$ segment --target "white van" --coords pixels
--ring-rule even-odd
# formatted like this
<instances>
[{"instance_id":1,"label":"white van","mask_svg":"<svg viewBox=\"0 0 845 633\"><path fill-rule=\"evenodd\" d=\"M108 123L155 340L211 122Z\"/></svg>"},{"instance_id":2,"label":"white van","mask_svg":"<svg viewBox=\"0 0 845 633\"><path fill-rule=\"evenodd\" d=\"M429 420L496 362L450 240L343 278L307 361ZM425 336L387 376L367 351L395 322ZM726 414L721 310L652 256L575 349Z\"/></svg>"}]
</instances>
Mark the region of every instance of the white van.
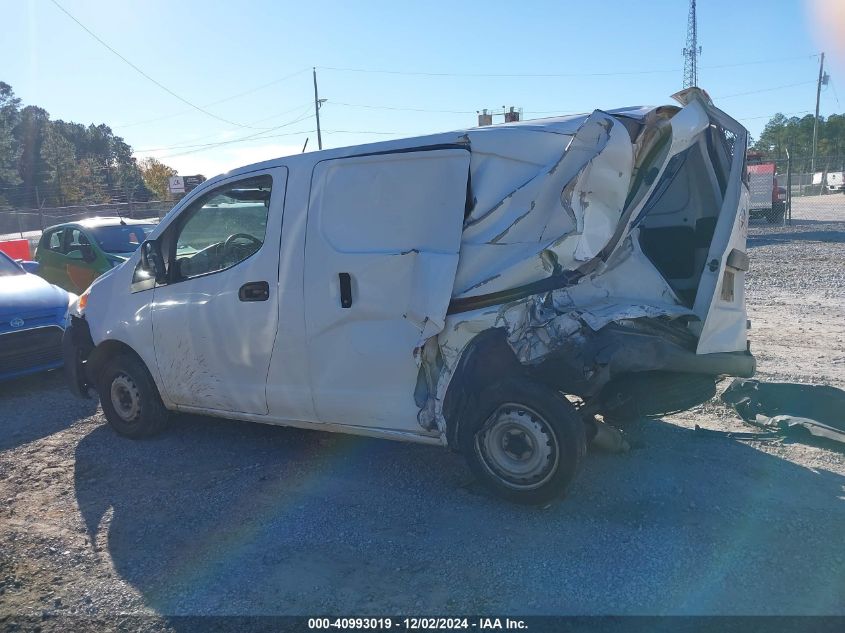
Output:
<instances>
[{"instance_id":1,"label":"white van","mask_svg":"<svg viewBox=\"0 0 845 633\"><path fill-rule=\"evenodd\" d=\"M517 502L545 503L564 491L578 471L587 445L604 422L682 410L711 398L719 375L752 376L756 362L747 349L744 294L748 192L743 180L747 130L713 106L705 92L694 88L675 95L682 106L640 107L524 122L298 155L244 167L205 182L173 208L129 261L98 278L81 297L64 341L70 386L79 396L97 390L107 419L122 436L143 437L161 430L171 410L441 445L463 452L475 472L496 492Z\"/></svg>"}]
</instances>

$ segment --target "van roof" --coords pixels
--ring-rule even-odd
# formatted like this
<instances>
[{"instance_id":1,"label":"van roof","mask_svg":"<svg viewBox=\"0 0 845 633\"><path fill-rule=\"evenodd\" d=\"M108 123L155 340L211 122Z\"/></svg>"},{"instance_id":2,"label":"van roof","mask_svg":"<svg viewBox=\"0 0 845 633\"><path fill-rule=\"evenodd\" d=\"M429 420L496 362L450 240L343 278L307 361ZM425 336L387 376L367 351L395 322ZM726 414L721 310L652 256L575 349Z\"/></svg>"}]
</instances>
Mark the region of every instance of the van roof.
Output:
<instances>
[{"instance_id":1,"label":"van roof","mask_svg":"<svg viewBox=\"0 0 845 633\"><path fill-rule=\"evenodd\" d=\"M591 113L580 113L514 122L489 126L468 128L434 134L381 141L367 144L341 147L285 156L239 167L226 173L212 177L201 185L203 190L223 179L262 169L266 169L285 165L292 166L300 162L315 163L324 160L369 153L383 152L420 147L465 143L478 135L490 135L503 136L526 131L562 134L573 134ZM632 106L605 111L609 114L640 120L654 110L657 106ZM678 106L666 106L678 110Z\"/></svg>"},{"instance_id":2,"label":"van roof","mask_svg":"<svg viewBox=\"0 0 845 633\"><path fill-rule=\"evenodd\" d=\"M151 224L155 224L156 220L149 220L122 218L115 216L113 217L100 217L86 218L74 221L68 222L65 224L75 224L85 228L95 228L103 226L117 225L121 224L121 219L126 225Z\"/></svg>"}]
</instances>

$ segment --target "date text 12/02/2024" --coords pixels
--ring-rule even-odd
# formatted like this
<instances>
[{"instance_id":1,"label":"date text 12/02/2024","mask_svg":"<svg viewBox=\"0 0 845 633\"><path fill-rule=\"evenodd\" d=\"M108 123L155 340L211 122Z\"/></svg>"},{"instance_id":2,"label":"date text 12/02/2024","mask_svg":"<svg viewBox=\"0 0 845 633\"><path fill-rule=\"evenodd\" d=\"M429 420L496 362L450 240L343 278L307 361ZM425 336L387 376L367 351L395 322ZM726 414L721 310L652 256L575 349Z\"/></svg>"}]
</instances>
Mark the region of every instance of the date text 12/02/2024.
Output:
<instances>
[{"instance_id":1,"label":"date text 12/02/2024","mask_svg":"<svg viewBox=\"0 0 845 633\"><path fill-rule=\"evenodd\" d=\"M389 630L393 629L416 630L444 630L459 629L468 630L472 629L483 630L524 630L528 628L524 620L507 618L454 618L413 617L409 618L308 618L308 628L312 630L346 629L351 630Z\"/></svg>"}]
</instances>

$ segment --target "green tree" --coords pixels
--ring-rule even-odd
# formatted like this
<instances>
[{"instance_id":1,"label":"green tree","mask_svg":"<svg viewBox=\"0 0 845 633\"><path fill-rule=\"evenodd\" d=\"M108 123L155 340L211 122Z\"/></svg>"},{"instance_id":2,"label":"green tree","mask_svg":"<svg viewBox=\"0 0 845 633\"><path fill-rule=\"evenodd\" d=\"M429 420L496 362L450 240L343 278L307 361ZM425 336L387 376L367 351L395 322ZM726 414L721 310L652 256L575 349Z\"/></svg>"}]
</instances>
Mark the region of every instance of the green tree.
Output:
<instances>
[{"instance_id":1,"label":"green tree","mask_svg":"<svg viewBox=\"0 0 845 633\"><path fill-rule=\"evenodd\" d=\"M761 152L766 159L784 159L788 150L793 160L793 171L798 172L808 172L811 168L811 158L813 151L813 131L814 115L806 115L802 117L786 117L782 114L775 114L766 125L759 138L751 147ZM827 118L819 117L817 124L816 158L815 169L819 171L826 170L831 171L845 169L845 114L832 114Z\"/></svg>"},{"instance_id":2,"label":"green tree","mask_svg":"<svg viewBox=\"0 0 845 633\"><path fill-rule=\"evenodd\" d=\"M168 197L168 179L173 176L177 175L177 171L152 157L149 157L142 160L139 164L144 181L148 189L160 200L166 200Z\"/></svg>"},{"instance_id":3,"label":"green tree","mask_svg":"<svg viewBox=\"0 0 845 633\"><path fill-rule=\"evenodd\" d=\"M45 182L48 177L44 167L41 151L49 121L49 115L45 109L30 105L20 110L20 115L17 123L13 130L13 135L19 149L18 166L18 172L21 182L19 189L18 202L19 206L37 206L39 198L39 190L44 189Z\"/></svg>"},{"instance_id":4,"label":"green tree","mask_svg":"<svg viewBox=\"0 0 845 633\"><path fill-rule=\"evenodd\" d=\"M40 149L40 157L45 167L46 183L50 185L48 190L47 199L53 204L63 206L81 201L81 192L78 179L79 172L73 144L63 136L57 127L51 124L46 127L43 141Z\"/></svg>"},{"instance_id":5,"label":"green tree","mask_svg":"<svg viewBox=\"0 0 845 633\"><path fill-rule=\"evenodd\" d=\"M0 81L0 205L7 205L15 187L21 182L18 174L18 162L20 155L20 148L15 141L13 131L18 122L20 99L16 98L12 89L8 84Z\"/></svg>"}]
</instances>

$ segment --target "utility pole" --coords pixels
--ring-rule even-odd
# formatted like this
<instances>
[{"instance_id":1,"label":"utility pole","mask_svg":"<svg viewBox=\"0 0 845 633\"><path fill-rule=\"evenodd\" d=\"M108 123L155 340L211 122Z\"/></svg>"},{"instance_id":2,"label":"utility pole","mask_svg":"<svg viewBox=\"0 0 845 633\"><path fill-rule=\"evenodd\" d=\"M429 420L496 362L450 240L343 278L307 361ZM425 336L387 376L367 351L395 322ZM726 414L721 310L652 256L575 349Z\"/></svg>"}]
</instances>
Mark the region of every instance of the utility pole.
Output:
<instances>
[{"instance_id":1,"label":"utility pole","mask_svg":"<svg viewBox=\"0 0 845 633\"><path fill-rule=\"evenodd\" d=\"M321 132L319 111L322 104L325 100L320 100L318 96L317 80L315 67L313 67L314 99L317 132L318 144L318 149L322 150Z\"/></svg>"},{"instance_id":2,"label":"utility pole","mask_svg":"<svg viewBox=\"0 0 845 633\"><path fill-rule=\"evenodd\" d=\"M687 88L697 86L698 82L697 67L697 59L701 53L701 48L697 43L697 31L696 0L690 0L688 19L686 42L686 46L683 50L684 62L683 88Z\"/></svg>"},{"instance_id":3,"label":"utility pole","mask_svg":"<svg viewBox=\"0 0 845 633\"><path fill-rule=\"evenodd\" d=\"M815 173L815 164L817 140L817 132L819 113L820 94L821 86L827 83L828 76L824 72L824 60L825 54L823 51L820 56L820 65L817 86L817 90L814 122L813 131L811 169L811 173Z\"/></svg>"}]
</instances>

